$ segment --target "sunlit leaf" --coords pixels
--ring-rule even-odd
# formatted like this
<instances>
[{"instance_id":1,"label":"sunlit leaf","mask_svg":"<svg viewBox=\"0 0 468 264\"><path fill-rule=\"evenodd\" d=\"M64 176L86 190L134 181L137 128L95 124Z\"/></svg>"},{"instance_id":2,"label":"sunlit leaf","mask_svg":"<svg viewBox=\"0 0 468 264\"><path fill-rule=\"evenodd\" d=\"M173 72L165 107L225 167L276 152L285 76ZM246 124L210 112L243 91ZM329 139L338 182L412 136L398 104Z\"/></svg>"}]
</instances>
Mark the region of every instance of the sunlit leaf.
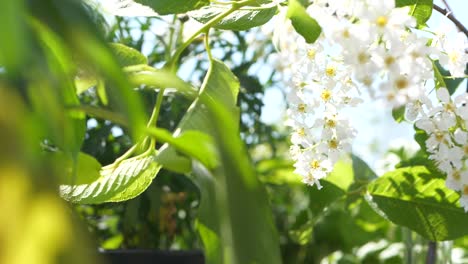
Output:
<instances>
[{"instance_id":1,"label":"sunlit leaf","mask_svg":"<svg viewBox=\"0 0 468 264\"><path fill-rule=\"evenodd\" d=\"M110 46L117 59L120 66L123 67L142 64L148 64L148 61L146 57L138 51L132 48L119 43L111 43Z\"/></svg>"},{"instance_id":2,"label":"sunlit leaf","mask_svg":"<svg viewBox=\"0 0 468 264\"><path fill-rule=\"evenodd\" d=\"M433 177L429 171L423 166L415 166L417 167L402 168L388 173L376 180L368 186L369 200L372 206L378 210L382 215L397 225L401 225L406 227L433 241L451 240L468 234L468 216L458 204L459 194L445 187L445 183L444 179Z\"/></svg>"},{"instance_id":3,"label":"sunlit leaf","mask_svg":"<svg viewBox=\"0 0 468 264\"><path fill-rule=\"evenodd\" d=\"M99 171L100 177L91 183L74 185L60 185L60 193L63 198L71 202L83 204L93 204L109 202L117 202L127 200L136 197L146 189L151 183L161 168L161 166L154 161L155 152L150 155L141 155L130 158L105 166ZM77 180L83 177L87 175L77 175Z\"/></svg>"},{"instance_id":4,"label":"sunlit leaf","mask_svg":"<svg viewBox=\"0 0 468 264\"><path fill-rule=\"evenodd\" d=\"M202 7L210 4L210 0L109 0L102 3L104 9L108 12L114 15L121 16L128 16L132 17L139 16L153 16L184 13L189 11L198 9Z\"/></svg>"},{"instance_id":5,"label":"sunlit leaf","mask_svg":"<svg viewBox=\"0 0 468 264\"><path fill-rule=\"evenodd\" d=\"M233 30L245 30L262 25L269 21L275 14L277 10L276 6L271 7L267 8L261 8L261 6L245 6L236 11L224 18L220 21L214 26L215 28ZM189 15L199 22L203 23L207 22L218 15L227 11L231 8L227 5L211 5L189 13Z\"/></svg>"},{"instance_id":6,"label":"sunlit leaf","mask_svg":"<svg viewBox=\"0 0 468 264\"><path fill-rule=\"evenodd\" d=\"M396 0L395 3L396 7L410 6L410 10L409 14L415 17L418 25L420 26L424 26L426 22L431 16L432 12L433 0Z\"/></svg>"},{"instance_id":7,"label":"sunlit leaf","mask_svg":"<svg viewBox=\"0 0 468 264\"><path fill-rule=\"evenodd\" d=\"M287 13L287 17L291 20L293 26L297 33L304 37L307 43L314 43L319 37L322 31L320 26L316 20L308 15L304 7L296 0L290 0Z\"/></svg>"}]
</instances>

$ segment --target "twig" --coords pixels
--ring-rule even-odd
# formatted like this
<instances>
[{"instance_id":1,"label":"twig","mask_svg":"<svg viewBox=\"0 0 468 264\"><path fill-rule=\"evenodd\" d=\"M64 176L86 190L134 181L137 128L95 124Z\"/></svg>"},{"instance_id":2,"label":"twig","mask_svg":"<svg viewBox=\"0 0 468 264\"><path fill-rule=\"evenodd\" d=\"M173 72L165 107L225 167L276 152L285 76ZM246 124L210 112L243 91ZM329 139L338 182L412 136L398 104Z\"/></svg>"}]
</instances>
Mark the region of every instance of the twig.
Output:
<instances>
[{"instance_id":1,"label":"twig","mask_svg":"<svg viewBox=\"0 0 468 264\"><path fill-rule=\"evenodd\" d=\"M433 9L437 11L445 16L453 22L459 30L465 34L468 38L468 30L460 21L455 18L452 12L439 6L435 4L433 5Z\"/></svg>"},{"instance_id":2,"label":"twig","mask_svg":"<svg viewBox=\"0 0 468 264\"><path fill-rule=\"evenodd\" d=\"M452 13L452 9L450 7L447 1L446 0L442 0L443 3L449 12Z\"/></svg>"}]
</instances>

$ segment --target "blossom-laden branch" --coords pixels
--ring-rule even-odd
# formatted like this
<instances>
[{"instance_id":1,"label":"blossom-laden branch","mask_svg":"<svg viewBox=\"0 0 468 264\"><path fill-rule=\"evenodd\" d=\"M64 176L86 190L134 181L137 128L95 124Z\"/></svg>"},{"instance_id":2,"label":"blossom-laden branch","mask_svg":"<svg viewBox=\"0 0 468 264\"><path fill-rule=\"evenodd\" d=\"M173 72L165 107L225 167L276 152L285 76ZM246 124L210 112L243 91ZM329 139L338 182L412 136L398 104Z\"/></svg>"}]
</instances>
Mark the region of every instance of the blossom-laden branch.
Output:
<instances>
[{"instance_id":1,"label":"blossom-laden branch","mask_svg":"<svg viewBox=\"0 0 468 264\"><path fill-rule=\"evenodd\" d=\"M435 4L433 5L433 9L437 11L445 16L453 22L459 30L465 34L468 38L468 30L459 20L455 18L452 12L439 6Z\"/></svg>"}]
</instances>

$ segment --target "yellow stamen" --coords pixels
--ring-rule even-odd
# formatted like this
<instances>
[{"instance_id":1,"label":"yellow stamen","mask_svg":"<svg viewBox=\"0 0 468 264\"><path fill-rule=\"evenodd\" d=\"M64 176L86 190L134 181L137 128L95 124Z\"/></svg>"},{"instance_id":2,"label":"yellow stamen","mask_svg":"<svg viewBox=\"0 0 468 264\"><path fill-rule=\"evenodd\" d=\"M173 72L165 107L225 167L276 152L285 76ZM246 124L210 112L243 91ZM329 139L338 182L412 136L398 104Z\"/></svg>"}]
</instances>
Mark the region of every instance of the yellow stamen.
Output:
<instances>
[{"instance_id":1,"label":"yellow stamen","mask_svg":"<svg viewBox=\"0 0 468 264\"><path fill-rule=\"evenodd\" d=\"M455 180L459 181L461 177L460 172L459 171L455 171L452 175Z\"/></svg>"},{"instance_id":2,"label":"yellow stamen","mask_svg":"<svg viewBox=\"0 0 468 264\"><path fill-rule=\"evenodd\" d=\"M306 109L306 105L302 103L300 103L297 108L298 108L298 111L302 113L305 113Z\"/></svg>"},{"instance_id":3,"label":"yellow stamen","mask_svg":"<svg viewBox=\"0 0 468 264\"><path fill-rule=\"evenodd\" d=\"M320 162L318 160L314 160L310 162L310 166L312 169L316 169L320 168Z\"/></svg>"},{"instance_id":4,"label":"yellow stamen","mask_svg":"<svg viewBox=\"0 0 468 264\"><path fill-rule=\"evenodd\" d=\"M300 128L296 130L296 132L299 136L304 137L305 135L305 129L304 128Z\"/></svg>"},{"instance_id":5,"label":"yellow stamen","mask_svg":"<svg viewBox=\"0 0 468 264\"><path fill-rule=\"evenodd\" d=\"M325 71L327 76L332 77L334 77L336 74L336 68L333 66L327 66L326 71Z\"/></svg>"},{"instance_id":6,"label":"yellow stamen","mask_svg":"<svg viewBox=\"0 0 468 264\"><path fill-rule=\"evenodd\" d=\"M327 119L326 122L326 126L332 128L334 128L336 125L336 121L333 119Z\"/></svg>"},{"instance_id":7,"label":"yellow stamen","mask_svg":"<svg viewBox=\"0 0 468 264\"><path fill-rule=\"evenodd\" d=\"M400 90L408 87L408 82L406 78L405 77L401 77L396 80L395 84L397 88L398 89Z\"/></svg>"},{"instance_id":8,"label":"yellow stamen","mask_svg":"<svg viewBox=\"0 0 468 264\"><path fill-rule=\"evenodd\" d=\"M376 21L376 24L380 27L384 27L386 26L388 22L388 18L384 16L379 16Z\"/></svg>"},{"instance_id":9,"label":"yellow stamen","mask_svg":"<svg viewBox=\"0 0 468 264\"><path fill-rule=\"evenodd\" d=\"M332 95L330 91L328 90L323 90L321 94L321 98L325 101L329 101L331 99L331 95Z\"/></svg>"},{"instance_id":10,"label":"yellow stamen","mask_svg":"<svg viewBox=\"0 0 468 264\"><path fill-rule=\"evenodd\" d=\"M385 65L388 67L392 65L394 62L395 64L396 59L393 56L389 55L391 56L387 56L384 61Z\"/></svg>"},{"instance_id":11,"label":"yellow stamen","mask_svg":"<svg viewBox=\"0 0 468 264\"><path fill-rule=\"evenodd\" d=\"M330 139L332 140L328 141L328 146L332 149L337 149L338 147L339 142L335 139Z\"/></svg>"},{"instance_id":12,"label":"yellow stamen","mask_svg":"<svg viewBox=\"0 0 468 264\"><path fill-rule=\"evenodd\" d=\"M368 62L370 57L367 53L363 52L360 52L358 55L358 61L360 64L364 64Z\"/></svg>"},{"instance_id":13,"label":"yellow stamen","mask_svg":"<svg viewBox=\"0 0 468 264\"><path fill-rule=\"evenodd\" d=\"M307 51L307 55L309 59L314 59L316 54L316 50L314 49L310 49Z\"/></svg>"}]
</instances>

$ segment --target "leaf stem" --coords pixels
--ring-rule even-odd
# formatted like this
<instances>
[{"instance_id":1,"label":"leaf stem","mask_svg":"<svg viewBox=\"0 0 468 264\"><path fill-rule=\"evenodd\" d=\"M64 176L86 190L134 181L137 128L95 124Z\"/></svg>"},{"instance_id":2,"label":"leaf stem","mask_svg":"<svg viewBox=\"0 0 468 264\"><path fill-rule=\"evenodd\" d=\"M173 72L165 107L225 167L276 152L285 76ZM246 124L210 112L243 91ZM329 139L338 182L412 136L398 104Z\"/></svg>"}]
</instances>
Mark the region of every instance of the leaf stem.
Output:
<instances>
[{"instance_id":1,"label":"leaf stem","mask_svg":"<svg viewBox=\"0 0 468 264\"><path fill-rule=\"evenodd\" d=\"M230 9L220 14L213 18L205 24L198 30L186 41L177 49L171 59L169 60L167 65L170 70L175 71L176 69L176 65L182 53L200 34L204 33L213 26L221 20L229 15L235 11L248 4L256 0L244 0L237 2L232 2L232 5Z\"/></svg>"},{"instance_id":2,"label":"leaf stem","mask_svg":"<svg viewBox=\"0 0 468 264\"><path fill-rule=\"evenodd\" d=\"M158 94L155 106L152 113L149 121L147 125L147 127L156 126L157 121L162 103L164 95L164 89L160 89L159 93Z\"/></svg>"},{"instance_id":3,"label":"leaf stem","mask_svg":"<svg viewBox=\"0 0 468 264\"><path fill-rule=\"evenodd\" d=\"M205 34L204 41L205 47L208 57L209 61L211 62L213 59L211 51L211 48L209 42L209 29L207 29Z\"/></svg>"}]
</instances>

